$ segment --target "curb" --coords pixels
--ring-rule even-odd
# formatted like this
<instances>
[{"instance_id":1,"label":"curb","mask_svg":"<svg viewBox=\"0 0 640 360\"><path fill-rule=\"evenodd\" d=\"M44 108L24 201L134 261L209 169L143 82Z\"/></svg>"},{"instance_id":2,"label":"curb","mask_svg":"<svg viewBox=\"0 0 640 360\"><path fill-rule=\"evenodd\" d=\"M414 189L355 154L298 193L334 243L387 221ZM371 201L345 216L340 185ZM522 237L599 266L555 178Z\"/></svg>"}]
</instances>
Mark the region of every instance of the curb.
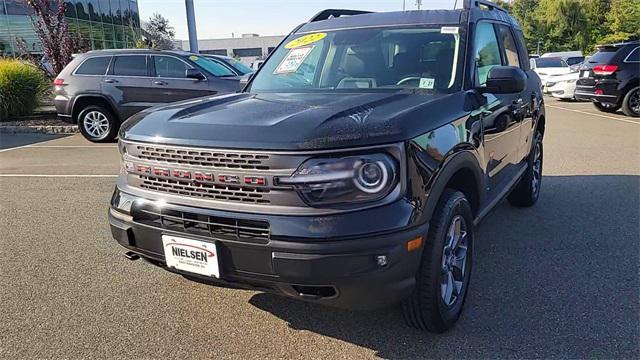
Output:
<instances>
[{"instance_id":1,"label":"curb","mask_svg":"<svg viewBox=\"0 0 640 360\"><path fill-rule=\"evenodd\" d=\"M74 134L80 132L77 125L60 126L42 125L37 126L0 126L0 133L6 133L10 134L17 133L30 133L53 134Z\"/></svg>"}]
</instances>

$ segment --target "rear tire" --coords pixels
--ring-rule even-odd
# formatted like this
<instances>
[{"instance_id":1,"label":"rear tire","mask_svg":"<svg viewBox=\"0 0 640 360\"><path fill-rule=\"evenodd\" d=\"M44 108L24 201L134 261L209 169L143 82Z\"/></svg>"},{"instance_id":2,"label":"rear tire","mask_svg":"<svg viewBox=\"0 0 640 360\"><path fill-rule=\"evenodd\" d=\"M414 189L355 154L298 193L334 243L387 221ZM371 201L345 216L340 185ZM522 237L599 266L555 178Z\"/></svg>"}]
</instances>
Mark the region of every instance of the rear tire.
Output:
<instances>
[{"instance_id":1,"label":"rear tire","mask_svg":"<svg viewBox=\"0 0 640 360\"><path fill-rule=\"evenodd\" d=\"M632 117L640 117L640 87L637 87L630 90L626 95L623 100L622 106L622 110L625 115Z\"/></svg>"},{"instance_id":2,"label":"rear tire","mask_svg":"<svg viewBox=\"0 0 640 360\"><path fill-rule=\"evenodd\" d=\"M117 119L110 110L100 106L94 105L89 105L80 112L78 116L78 126L81 133L87 140L97 143L102 142L113 142L117 135L119 128L119 123Z\"/></svg>"},{"instance_id":3,"label":"rear tire","mask_svg":"<svg viewBox=\"0 0 640 360\"><path fill-rule=\"evenodd\" d=\"M404 319L408 326L422 330L440 333L445 331L452 327L460 317L466 296L472 268L473 246L473 218L469 202L461 192L450 189L446 189L439 200L432 218L422 253L422 260L416 276L416 285L412 294L402 302L402 310Z\"/></svg>"},{"instance_id":4,"label":"rear tire","mask_svg":"<svg viewBox=\"0 0 640 360\"><path fill-rule=\"evenodd\" d=\"M527 169L517 185L507 198L511 205L521 207L528 207L533 205L537 202L540 192L542 177L543 153L542 135L540 131L536 131L534 138L534 143L531 151L527 159L528 164Z\"/></svg>"},{"instance_id":5,"label":"rear tire","mask_svg":"<svg viewBox=\"0 0 640 360\"><path fill-rule=\"evenodd\" d=\"M615 113L620 107L619 105L606 103L594 102L593 101L594 106L599 110L603 112L610 113Z\"/></svg>"}]
</instances>

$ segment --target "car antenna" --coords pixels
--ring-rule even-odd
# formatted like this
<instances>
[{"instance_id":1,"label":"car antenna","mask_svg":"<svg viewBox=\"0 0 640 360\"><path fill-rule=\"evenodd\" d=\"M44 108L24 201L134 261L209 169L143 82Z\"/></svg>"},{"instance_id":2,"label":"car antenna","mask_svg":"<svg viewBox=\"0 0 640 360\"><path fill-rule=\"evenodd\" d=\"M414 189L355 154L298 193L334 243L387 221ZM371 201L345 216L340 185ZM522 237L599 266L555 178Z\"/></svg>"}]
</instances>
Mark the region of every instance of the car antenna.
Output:
<instances>
[{"instance_id":1,"label":"car antenna","mask_svg":"<svg viewBox=\"0 0 640 360\"><path fill-rule=\"evenodd\" d=\"M455 10L457 6L457 0L455 0L454 3L453 10Z\"/></svg>"}]
</instances>

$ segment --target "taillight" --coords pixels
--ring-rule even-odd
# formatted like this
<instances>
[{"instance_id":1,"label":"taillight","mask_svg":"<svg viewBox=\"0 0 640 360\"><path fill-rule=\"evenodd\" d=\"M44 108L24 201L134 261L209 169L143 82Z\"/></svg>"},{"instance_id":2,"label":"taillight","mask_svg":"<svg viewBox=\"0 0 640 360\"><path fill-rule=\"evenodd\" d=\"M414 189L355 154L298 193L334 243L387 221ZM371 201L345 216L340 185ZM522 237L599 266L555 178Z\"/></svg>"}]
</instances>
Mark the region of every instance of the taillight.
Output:
<instances>
[{"instance_id":1,"label":"taillight","mask_svg":"<svg viewBox=\"0 0 640 360\"><path fill-rule=\"evenodd\" d=\"M618 67L617 65L608 65L600 64L593 67L593 73L597 75L602 75L606 76L607 75L611 75L615 72L617 71Z\"/></svg>"},{"instance_id":2,"label":"taillight","mask_svg":"<svg viewBox=\"0 0 640 360\"><path fill-rule=\"evenodd\" d=\"M53 83L56 86L60 86L65 85L64 80L65 79L57 78L56 78Z\"/></svg>"}]
</instances>

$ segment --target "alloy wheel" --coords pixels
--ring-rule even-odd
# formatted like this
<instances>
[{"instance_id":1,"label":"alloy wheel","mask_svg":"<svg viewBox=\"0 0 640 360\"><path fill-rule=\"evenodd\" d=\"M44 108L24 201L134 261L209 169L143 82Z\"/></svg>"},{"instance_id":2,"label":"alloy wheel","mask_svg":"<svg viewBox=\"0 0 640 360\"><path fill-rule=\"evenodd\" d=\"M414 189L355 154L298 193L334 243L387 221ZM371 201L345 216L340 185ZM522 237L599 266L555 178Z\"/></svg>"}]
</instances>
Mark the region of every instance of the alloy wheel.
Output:
<instances>
[{"instance_id":1,"label":"alloy wheel","mask_svg":"<svg viewBox=\"0 0 640 360\"><path fill-rule=\"evenodd\" d=\"M541 146L539 140L535 146L534 152L533 167L533 174L531 182L532 192L533 194L537 194L539 190L539 186L541 179L542 162L541 151Z\"/></svg>"},{"instance_id":2,"label":"alloy wheel","mask_svg":"<svg viewBox=\"0 0 640 360\"><path fill-rule=\"evenodd\" d=\"M110 127L109 121L105 115L101 112L97 111L91 111L86 114L83 119L83 124L84 128L89 135L97 139L105 138L109 133Z\"/></svg>"},{"instance_id":3,"label":"alloy wheel","mask_svg":"<svg viewBox=\"0 0 640 360\"><path fill-rule=\"evenodd\" d=\"M462 296L465 283L465 277L467 265L467 252L468 248L467 235L467 225L465 220L461 215L457 215L452 220L448 230L443 249L441 273L441 298L444 304L448 307L453 306L458 299Z\"/></svg>"},{"instance_id":4,"label":"alloy wheel","mask_svg":"<svg viewBox=\"0 0 640 360\"><path fill-rule=\"evenodd\" d=\"M636 89L631 95L629 99L629 107L635 114L640 115L640 90Z\"/></svg>"}]
</instances>

